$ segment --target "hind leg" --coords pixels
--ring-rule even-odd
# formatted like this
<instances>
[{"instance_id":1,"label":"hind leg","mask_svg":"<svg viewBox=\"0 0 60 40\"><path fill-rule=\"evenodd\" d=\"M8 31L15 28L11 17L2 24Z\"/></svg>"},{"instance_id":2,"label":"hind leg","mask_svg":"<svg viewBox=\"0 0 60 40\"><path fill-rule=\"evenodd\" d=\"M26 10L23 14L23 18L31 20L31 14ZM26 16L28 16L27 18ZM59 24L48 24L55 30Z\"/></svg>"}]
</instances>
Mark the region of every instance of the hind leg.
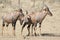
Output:
<instances>
[{"instance_id":1,"label":"hind leg","mask_svg":"<svg viewBox=\"0 0 60 40\"><path fill-rule=\"evenodd\" d=\"M2 29L2 36L3 34L5 24L3 20Z\"/></svg>"},{"instance_id":2,"label":"hind leg","mask_svg":"<svg viewBox=\"0 0 60 40\"><path fill-rule=\"evenodd\" d=\"M8 23L6 25L7 29L6 30L8 35L8 28L9 24Z\"/></svg>"}]
</instances>

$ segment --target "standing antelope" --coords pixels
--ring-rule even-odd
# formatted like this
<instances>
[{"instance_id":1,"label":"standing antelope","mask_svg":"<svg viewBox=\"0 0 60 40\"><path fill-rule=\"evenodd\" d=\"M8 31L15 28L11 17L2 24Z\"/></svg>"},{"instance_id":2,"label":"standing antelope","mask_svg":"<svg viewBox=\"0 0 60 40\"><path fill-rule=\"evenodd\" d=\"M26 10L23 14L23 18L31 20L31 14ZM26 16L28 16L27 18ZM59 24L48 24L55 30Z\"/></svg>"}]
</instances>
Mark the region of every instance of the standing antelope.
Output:
<instances>
[{"instance_id":1,"label":"standing antelope","mask_svg":"<svg viewBox=\"0 0 60 40\"><path fill-rule=\"evenodd\" d=\"M25 22L23 26L22 27L21 34L26 24L28 24L28 28L27 26L28 31L28 35L30 35L30 26L32 23L32 31L33 31L33 27L34 25L34 34L36 37L36 29L37 23L39 23L40 33L41 35L41 24L43 20L44 20L47 15L47 14L51 16L52 16L52 14L49 9L47 5L44 5L40 12L33 12L29 14L24 18L23 19L24 23ZM33 32L32 32L32 33L33 33Z\"/></svg>"},{"instance_id":2,"label":"standing antelope","mask_svg":"<svg viewBox=\"0 0 60 40\"><path fill-rule=\"evenodd\" d=\"M17 10L12 13L7 14L3 16L2 17L3 22L2 27L2 33L3 35L3 30L5 25L6 25L7 28L11 22L12 25L13 27L13 33L15 37L15 29L16 23L18 19L21 15L23 15L22 9L18 9L20 10ZM8 23L6 24L4 23Z\"/></svg>"}]
</instances>

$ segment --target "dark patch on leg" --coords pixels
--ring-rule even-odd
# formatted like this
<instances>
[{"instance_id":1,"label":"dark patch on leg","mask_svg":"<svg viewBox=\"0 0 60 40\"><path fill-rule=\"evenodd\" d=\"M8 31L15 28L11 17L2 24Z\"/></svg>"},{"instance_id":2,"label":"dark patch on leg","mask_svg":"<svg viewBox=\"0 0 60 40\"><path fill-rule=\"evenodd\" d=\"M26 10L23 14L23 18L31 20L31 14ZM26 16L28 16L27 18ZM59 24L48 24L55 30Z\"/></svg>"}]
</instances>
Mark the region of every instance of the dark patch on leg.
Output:
<instances>
[{"instance_id":1,"label":"dark patch on leg","mask_svg":"<svg viewBox=\"0 0 60 40\"><path fill-rule=\"evenodd\" d=\"M5 26L8 27L10 25L8 24Z\"/></svg>"},{"instance_id":2,"label":"dark patch on leg","mask_svg":"<svg viewBox=\"0 0 60 40\"><path fill-rule=\"evenodd\" d=\"M36 22L34 29L35 32L34 33L35 36L37 36L36 31L37 24Z\"/></svg>"},{"instance_id":3,"label":"dark patch on leg","mask_svg":"<svg viewBox=\"0 0 60 40\"><path fill-rule=\"evenodd\" d=\"M2 25L4 28L5 24L4 21Z\"/></svg>"},{"instance_id":4,"label":"dark patch on leg","mask_svg":"<svg viewBox=\"0 0 60 40\"><path fill-rule=\"evenodd\" d=\"M33 37L33 28L34 24L32 24L32 30L31 31Z\"/></svg>"},{"instance_id":5,"label":"dark patch on leg","mask_svg":"<svg viewBox=\"0 0 60 40\"><path fill-rule=\"evenodd\" d=\"M39 35L41 35L41 23L39 23L39 31L40 29L39 33L40 31Z\"/></svg>"},{"instance_id":6,"label":"dark patch on leg","mask_svg":"<svg viewBox=\"0 0 60 40\"><path fill-rule=\"evenodd\" d=\"M28 30L28 35L27 36L31 35L30 34L30 23L27 28Z\"/></svg>"},{"instance_id":7,"label":"dark patch on leg","mask_svg":"<svg viewBox=\"0 0 60 40\"><path fill-rule=\"evenodd\" d=\"M27 23L24 23L21 30L21 35L22 33L22 32Z\"/></svg>"},{"instance_id":8,"label":"dark patch on leg","mask_svg":"<svg viewBox=\"0 0 60 40\"><path fill-rule=\"evenodd\" d=\"M5 24L3 20L2 29L2 34L3 36L3 32Z\"/></svg>"},{"instance_id":9,"label":"dark patch on leg","mask_svg":"<svg viewBox=\"0 0 60 40\"><path fill-rule=\"evenodd\" d=\"M15 20L14 22L13 20L12 25L14 28L15 31L16 22Z\"/></svg>"},{"instance_id":10,"label":"dark patch on leg","mask_svg":"<svg viewBox=\"0 0 60 40\"><path fill-rule=\"evenodd\" d=\"M13 22L12 24L13 28L13 33L15 37L15 30L16 22Z\"/></svg>"}]
</instances>

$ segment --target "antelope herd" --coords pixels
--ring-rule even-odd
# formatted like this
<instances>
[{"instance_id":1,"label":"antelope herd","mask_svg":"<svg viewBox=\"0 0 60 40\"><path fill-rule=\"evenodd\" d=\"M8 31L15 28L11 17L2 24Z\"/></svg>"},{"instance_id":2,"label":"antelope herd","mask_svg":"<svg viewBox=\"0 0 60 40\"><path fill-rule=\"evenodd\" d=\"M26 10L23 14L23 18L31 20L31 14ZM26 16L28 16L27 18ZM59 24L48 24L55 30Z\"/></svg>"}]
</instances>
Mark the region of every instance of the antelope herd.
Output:
<instances>
[{"instance_id":1,"label":"antelope herd","mask_svg":"<svg viewBox=\"0 0 60 40\"><path fill-rule=\"evenodd\" d=\"M2 21L3 19L2 23L3 21L2 28L2 33L3 35L3 30L5 25L6 25L7 28L8 26L11 22L13 29L13 33L15 37L15 28L17 20L20 20L20 24L22 25L21 33L22 35L22 32L25 26L28 25L27 27L28 33L28 37L30 34L30 26L32 23L32 31L31 32L33 36L33 28L34 30L34 35L36 36L37 35L36 32L37 23L39 23L40 34L39 32L40 35L41 33L41 24L45 17L48 15L52 16L52 14L47 5L44 5L40 11L38 12L33 12L33 10L30 14L27 9L26 14L25 16L22 9L15 10L14 12L10 13L9 13L6 15L2 16ZM23 23L24 21L24 25ZM8 23L6 24L4 23Z\"/></svg>"}]
</instances>

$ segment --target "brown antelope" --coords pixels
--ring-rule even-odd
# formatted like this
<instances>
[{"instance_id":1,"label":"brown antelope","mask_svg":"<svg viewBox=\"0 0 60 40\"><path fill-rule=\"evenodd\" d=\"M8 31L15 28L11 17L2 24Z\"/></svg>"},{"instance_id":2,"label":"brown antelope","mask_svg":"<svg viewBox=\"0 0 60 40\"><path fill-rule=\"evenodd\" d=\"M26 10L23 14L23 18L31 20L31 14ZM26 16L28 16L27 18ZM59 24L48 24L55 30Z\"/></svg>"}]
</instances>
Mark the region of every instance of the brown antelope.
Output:
<instances>
[{"instance_id":1,"label":"brown antelope","mask_svg":"<svg viewBox=\"0 0 60 40\"><path fill-rule=\"evenodd\" d=\"M16 10L12 13L7 14L3 16L2 17L3 22L2 27L2 33L3 35L3 31L5 24L6 26L7 28L11 22L12 25L13 27L13 33L15 37L15 29L16 23L18 19L21 15L23 15L22 9L18 9L20 10ZM7 23L7 24L6 25L6 23Z\"/></svg>"},{"instance_id":2,"label":"brown antelope","mask_svg":"<svg viewBox=\"0 0 60 40\"><path fill-rule=\"evenodd\" d=\"M27 26L28 31L28 35L30 35L30 26L32 23L32 32L33 30L33 25L34 27L34 35L36 35L36 27L38 22L39 24L40 32L41 34L41 24L44 19L47 15L47 14L51 16L52 16L52 14L49 9L47 5L44 5L42 9L40 10L42 11L37 12L33 12L29 14L21 20L25 21L24 22L24 26L23 24L21 32L22 34L23 28L24 28L26 24L28 24L28 28Z\"/></svg>"}]
</instances>

